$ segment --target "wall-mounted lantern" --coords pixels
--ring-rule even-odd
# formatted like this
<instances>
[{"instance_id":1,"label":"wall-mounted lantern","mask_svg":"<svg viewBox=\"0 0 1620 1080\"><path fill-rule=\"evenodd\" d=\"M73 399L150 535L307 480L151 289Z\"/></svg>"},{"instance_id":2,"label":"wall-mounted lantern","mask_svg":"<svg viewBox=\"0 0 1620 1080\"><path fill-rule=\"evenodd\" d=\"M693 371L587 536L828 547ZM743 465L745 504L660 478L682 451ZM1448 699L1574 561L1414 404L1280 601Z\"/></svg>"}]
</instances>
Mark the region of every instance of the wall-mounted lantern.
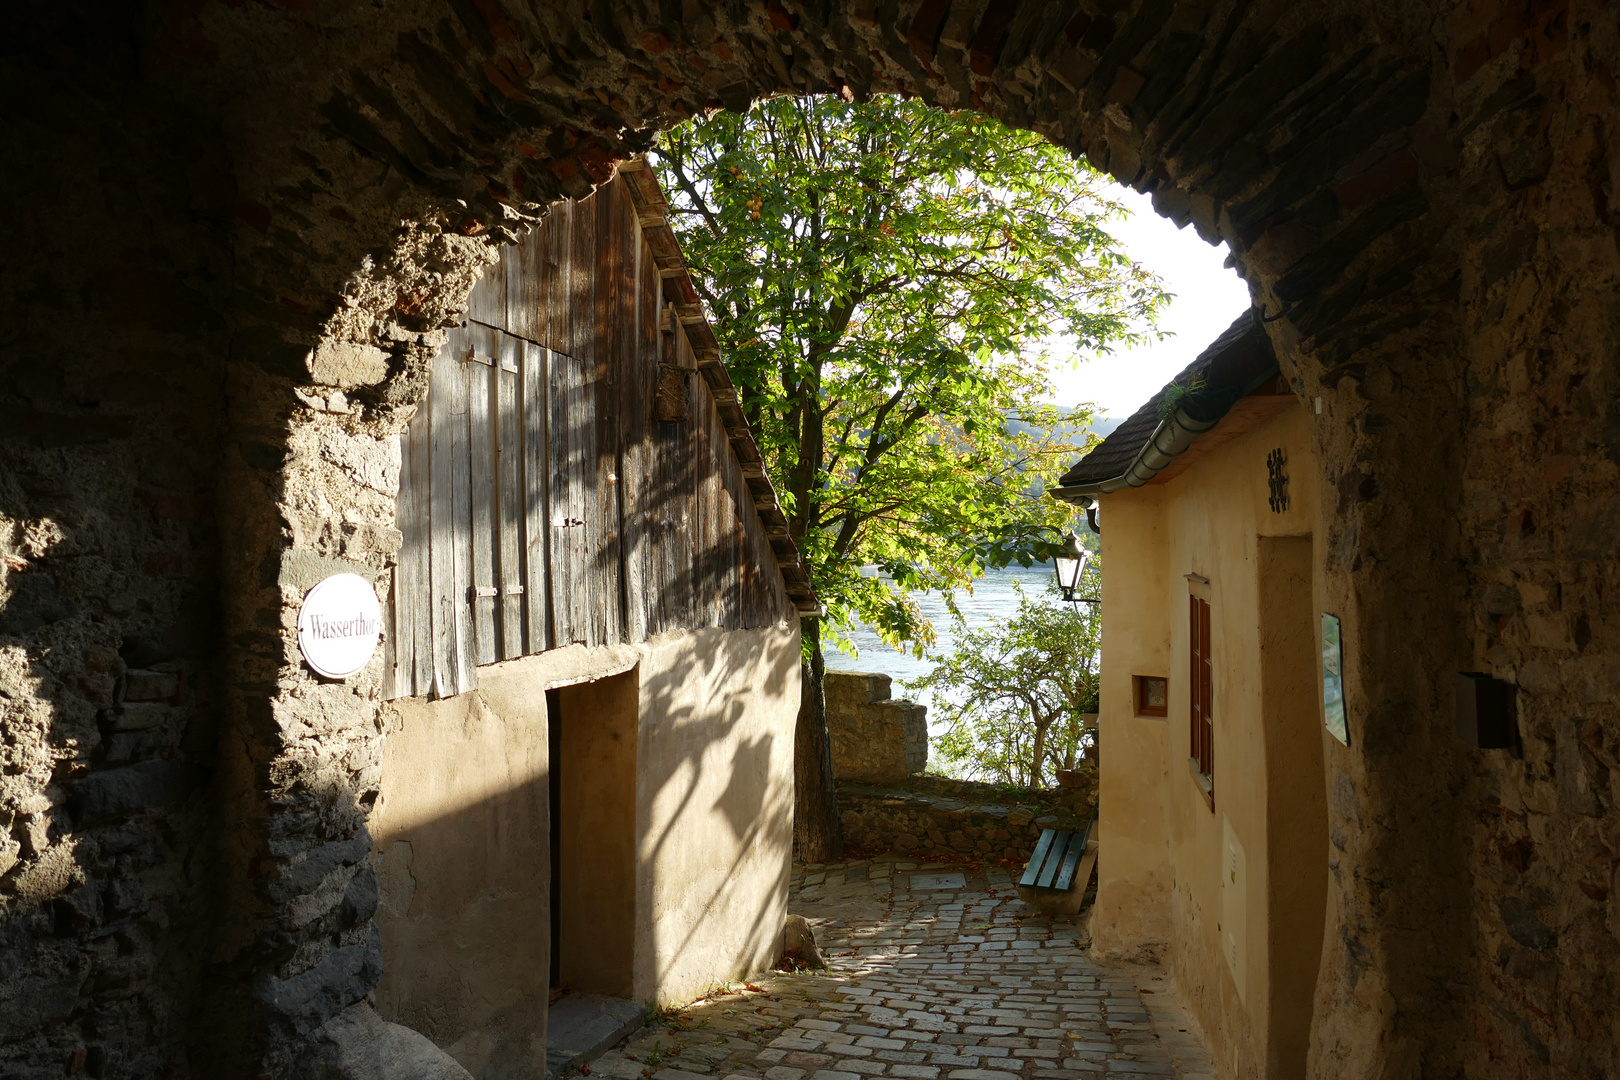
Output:
<instances>
[{"instance_id":1,"label":"wall-mounted lantern","mask_svg":"<svg viewBox=\"0 0 1620 1080\"><path fill-rule=\"evenodd\" d=\"M1072 531L1067 534L1065 545L1055 559L1056 579L1064 600L1073 603L1082 602L1086 599L1075 595L1082 576L1090 558L1090 552L1081 547L1077 535Z\"/></svg>"}]
</instances>

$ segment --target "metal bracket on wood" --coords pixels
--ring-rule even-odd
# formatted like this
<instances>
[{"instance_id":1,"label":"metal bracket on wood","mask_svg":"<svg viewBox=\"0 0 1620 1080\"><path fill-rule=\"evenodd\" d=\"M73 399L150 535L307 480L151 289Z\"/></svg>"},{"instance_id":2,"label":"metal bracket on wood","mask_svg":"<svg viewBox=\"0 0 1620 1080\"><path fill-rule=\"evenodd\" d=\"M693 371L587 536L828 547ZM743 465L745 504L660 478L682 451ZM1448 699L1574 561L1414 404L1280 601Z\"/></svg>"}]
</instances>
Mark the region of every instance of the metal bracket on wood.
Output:
<instances>
[{"instance_id":1,"label":"metal bracket on wood","mask_svg":"<svg viewBox=\"0 0 1620 1080\"><path fill-rule=\"evenodd\" d=\"M496 366L496 360L492 357L479 354L476 349L469 348L467 355L464 358L463 362L473 362L488 366Z\"/></svg>"},{"instance_id":2,"label":"metal bracket on wood","mask_svg":"<svg viewBox=\"0 0 1620 1080\"><path fill-rule=\"evenodd\" d=\"M499 591L496 587L479 585L474 587L473 593L476 598L491 598L499 595Z\"/></svg>"},{"instance_id":3,"label":"metal bracket on wood","mask_svg":"<svg viewBox=\"0 0 1620 1080\"><path fill-rule=\"evenodd\" d=\"M519 585L508 585L503 588L504 595L513 596L524 594L524 586Z\"/></svg>"}]
</instances>

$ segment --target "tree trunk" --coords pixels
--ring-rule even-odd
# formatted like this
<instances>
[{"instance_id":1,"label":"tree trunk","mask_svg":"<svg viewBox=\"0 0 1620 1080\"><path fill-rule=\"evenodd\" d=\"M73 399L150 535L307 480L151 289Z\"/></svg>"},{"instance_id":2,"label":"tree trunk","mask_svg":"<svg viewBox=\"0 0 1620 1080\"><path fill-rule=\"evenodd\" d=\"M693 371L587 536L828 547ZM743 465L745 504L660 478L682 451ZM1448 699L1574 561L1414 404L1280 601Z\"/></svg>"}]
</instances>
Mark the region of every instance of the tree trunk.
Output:
<instances>
[{"instance_id":1,"label":"tree trunk","mask_svg":"<svg viewBox=\"0 0 1620 1080\"><path fill-rule=\"evenodd\" d=\"M810 660L802 665L802 693L795 738L795 799L794 838L799 857L804 863L826 863L840 858L843 850L841 830L837 812L824 689L824 656L821 648L819 618L811 616L801 619L803 637L810 650Z\"/></svg>"},{"instance_id":2,"label":"tree trunk","mask_svg":"<svg viewBox=\"0 0 1620 1080\"><path fill-rule=\"evenodd\" d=\"M1028 783L1031 788L1042 788L1043 759L1045 755L1046 735L1050 721L1043 725L1037 717L1033 717L1035 721L1035 733L1030 766Z\"/></svg>"}]
</instances>

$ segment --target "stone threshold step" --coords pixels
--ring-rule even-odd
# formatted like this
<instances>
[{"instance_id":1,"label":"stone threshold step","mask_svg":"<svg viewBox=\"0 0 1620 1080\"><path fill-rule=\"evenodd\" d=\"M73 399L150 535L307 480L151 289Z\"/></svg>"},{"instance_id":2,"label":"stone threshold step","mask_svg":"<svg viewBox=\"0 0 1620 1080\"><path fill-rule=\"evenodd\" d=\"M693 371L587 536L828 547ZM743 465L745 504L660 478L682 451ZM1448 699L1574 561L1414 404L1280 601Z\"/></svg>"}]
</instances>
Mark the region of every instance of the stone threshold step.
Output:
<instances>
[{"instance_id":1,"label":"stone threshold step","mask_svg":"<svg viewBox=\"0 0 1620 1080\"><path fill-rule=\"evenodd\" d=\"M605 996L569 994L550 1006L547 1016L546 1057L547 1074L552 1080L570 1073L643 1027L646 1020L646 1008L634 1002Z\"/></svg>"}]
</instances>

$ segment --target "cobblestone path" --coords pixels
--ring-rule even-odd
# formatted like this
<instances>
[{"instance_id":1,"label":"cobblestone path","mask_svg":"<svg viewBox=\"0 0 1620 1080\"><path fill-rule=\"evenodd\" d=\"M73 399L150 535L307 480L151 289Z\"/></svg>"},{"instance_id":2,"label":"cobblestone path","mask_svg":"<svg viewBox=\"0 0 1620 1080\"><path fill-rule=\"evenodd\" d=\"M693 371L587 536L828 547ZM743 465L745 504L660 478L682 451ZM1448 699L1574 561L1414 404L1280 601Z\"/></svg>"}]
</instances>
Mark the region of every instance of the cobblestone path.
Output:
<instances>
[{"instance_id":1,"label":"cobblestone path","mask_svg":"<svg viewBox=\"0 0 1620 1080\"><path fill-rule=\"evenodd\" d=\"M663 1018L589 1066L591 1075L627 1080L856 1080L878 1076L909 1080L1069 1080L1107 1075L1213 1080L1214 1071L1184 1019L1167 979L1153 969L1105 967L1093 964L1081 949L1080 931L1072 919L1037 915L1018 900L1009 869L987 866L912 862L888 856L872 860L796 868L788 909L809 919L830 965L825 973L774 973L747 984L733 984Z\"/></svg>"}]
</instances>

